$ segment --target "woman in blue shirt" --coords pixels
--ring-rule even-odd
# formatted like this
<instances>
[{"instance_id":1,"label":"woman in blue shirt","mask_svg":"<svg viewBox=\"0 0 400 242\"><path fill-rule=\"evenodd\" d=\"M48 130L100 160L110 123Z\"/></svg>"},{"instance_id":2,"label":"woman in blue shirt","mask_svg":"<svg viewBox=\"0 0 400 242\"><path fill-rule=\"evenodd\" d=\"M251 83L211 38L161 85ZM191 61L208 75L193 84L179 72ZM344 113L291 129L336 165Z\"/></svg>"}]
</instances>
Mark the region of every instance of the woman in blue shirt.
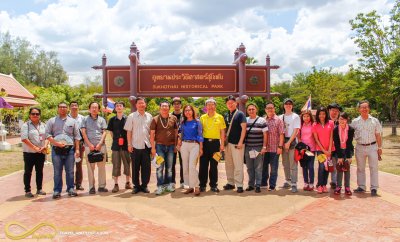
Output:
<instances>
[{"instance_id":1,"label":"woman in blue shirt","mask_svg":"<svg viewBox=\"0 0 400 242\"><path fill-rule=\"evenodd\" d=\"M193 193L197 196L200 194L198 172L196 168L198 159L203 153L203 142L202 127L200 121L195 118L196 114L194 108L190 105L186 105L183 110L184 110L184 115L182 123L179 129L179 136L178 141L177 148L181 153L183 169L184 184L190 187L183 193L186 194Z\"/></svg>"}]
</instances>

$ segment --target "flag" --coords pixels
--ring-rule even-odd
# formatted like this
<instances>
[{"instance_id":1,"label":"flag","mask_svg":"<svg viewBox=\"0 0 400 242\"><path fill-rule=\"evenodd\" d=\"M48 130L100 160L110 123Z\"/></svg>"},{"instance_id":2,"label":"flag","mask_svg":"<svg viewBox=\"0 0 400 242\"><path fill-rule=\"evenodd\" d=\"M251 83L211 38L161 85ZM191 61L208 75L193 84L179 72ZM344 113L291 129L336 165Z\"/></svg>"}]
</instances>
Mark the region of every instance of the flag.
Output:
<instances>
[{"instance_id":1,"label":"flag","mask_svg":"<svg viewBox=\"0 0 400 242\"><path fill-rule=\"evenodd\" d=\"M303 107L302 107L301 111L311 110L311 94Z\"/></svg>"},{"instance_id":2,"label":"flag","mask_svg":"<svg viewBox=\"0 0 400 242\"><path fill-rule=\"evenodd\" d=\"M114 102L111 98L107 98L107 107L104 108L103 111L108 113L112 113L115 107L115 100Z\"/></svg>"}]
</instances>

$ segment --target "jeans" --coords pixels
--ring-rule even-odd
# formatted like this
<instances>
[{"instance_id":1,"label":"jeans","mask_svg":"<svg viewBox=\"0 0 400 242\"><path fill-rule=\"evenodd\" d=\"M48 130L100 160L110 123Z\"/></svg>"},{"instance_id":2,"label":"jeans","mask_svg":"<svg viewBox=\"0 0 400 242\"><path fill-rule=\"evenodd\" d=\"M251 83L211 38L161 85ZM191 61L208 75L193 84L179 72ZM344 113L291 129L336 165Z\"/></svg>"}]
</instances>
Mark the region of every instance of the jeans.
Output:
<instances>
[{"instance_id":1,"label":"jeans","mask_svg":"<svg viewBox=\"0 0 400 242\"><path fill-rule=\"evenodd\" d=\"M179 159L180 169L180 184L184 184L183 171L182 159L181 152L177 151L179 152L174 153L173 163L172 168L172 179L171 183L176 183L176 169L175 171L176 164L176 160ZM165 176L167 176L167 169L165 169ZM189 185L187 184L186 184L184 185Z\"/></svg>"},{"instance_id":2,"label":"jeans","mask_svg":"<svg viewBox=\"0 0 400 242\"><path fill-rule=\"evenodd\" d=\"M68 155L57 155L53 148L52 154L52 158L54 173L54 187L53 191L59 193L61 193L63 185L62 177L63 167L65 167L66 177L67 191L74 188L74 171L75 163L74 152L74 148L73 148L69 151Z\"/></svg>"},{"instance_id":3,"label":"jeans","mask_svg":"<svg viewBox=\"0 0 400 242\"><path fill-rule=\"evenodd\" d=\"M159 156L163 157L164 161L156 170L157 178L157 186L161 186L165 183L166 184L172 183L172 168L173 162L174 150L175 146L173 145L168 145L156 144L156 152ZM165 177L164 176L164 167L166 167L167 171L167 173Z\"/></svg>"},{"instance_id":4,"label":"jeans","mask_svg":"<svg viewBox=\"0 0 400 242\"><path fill-rule=\"evenodd\" d=\"M248 186L254 187L254 186L258 187L261 186L262 175L264 159L264 155L260 154L255 158L250 158L249 151L254 150L258 151L256 152L260 152L262 148L261 146L257 147L250 147L246 146L245 149L245 153L244 153L247 169L248 175L249 177Z\"/></svg>"},{"instance_id":5,"label":"jeans","mask_svg":"<svg viewBox=\"0 0 400 242\"><path fill-rule=\"evenodd\" d=\"M318 180L317 187L322 186L326 186L327 184L328 177L329 173L330 172L326 171L324 163L322 163L318 162ZM324 153L319 151L318 150L317 155Z\"/></svg>"},{"instance_id":6,"label":"jeans","mask_svg":"<svg viewBox=\"0 0 400 242\"><path fill-rule=\"evenodd\" d=\"M313 185L314 183L314 164L315 156L306 156L305 161L305 167L303 167L303 173L304 183L307 184Z\"/></svg>"},{"instance_id":7,"label":"jeans","mask_svg":"<svg viewBox=\"0 0 400 242\"><path fill-rule=\"evenodd\" d=\"M264 161L263 166L262 177L261 186L267 186L268 184L268 178L269 180L269 184L270 188L275 188L278 175L279 160L279 156L280 155L275 152L266 152L264 156ZM271 168L271 172L269 172L269 165Z\"/></svg>"},{"instance_id":8,"label":"jeans","mask_svg":"<svg viewBox=\"0 0 400 242\"><path fill-rule=\"evenodd\" d=\"M331 182L337 184L337 169L336 169L338 158L336 152L334 152L336 151L332 152L332 156L331 156L334 168L334 171L330 173L331 177Z\"/></svg>"}]
</instances>

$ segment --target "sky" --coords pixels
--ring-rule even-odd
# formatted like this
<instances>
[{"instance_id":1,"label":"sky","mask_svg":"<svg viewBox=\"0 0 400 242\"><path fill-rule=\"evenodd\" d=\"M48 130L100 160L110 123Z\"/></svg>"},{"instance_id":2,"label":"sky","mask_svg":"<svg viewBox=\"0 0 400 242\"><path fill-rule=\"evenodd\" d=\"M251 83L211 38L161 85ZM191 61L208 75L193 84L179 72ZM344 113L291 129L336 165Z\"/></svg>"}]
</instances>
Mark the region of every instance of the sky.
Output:
<instances>
[{"instance_id":1,"label":"sky","mask_svg":"<svg viewBox=\"0 0 400 242\"><path fill-rule=\"evenodd\" d=\"M71 86L82 83L86 77L93 77L102 73L91 69L92 66L101 64L101 56L106 53L108 65L129 65L128 55L130 46L134 41L140 51L141 64L181 65L194 64L232 64L234 50L243 42L247 55L253 57L263 66L267 53L271 58L271 64L280 66L280 70L274 70L271 75L272 83L291 80L296 73L311 71L311 67L324 68L331 68L336 72L346 72L351 64L356 65L358 57L356 53L358 49L351 37L353 34L348 20L354 19L358 13L365 13L375 10L382 16L387 16L394 2L389 0L221 0L68 0L0 0L0 32L9 32L12 36L24 38L47 51L56 51L61 62L68 74Z\"/></svg>"}]
</instances>

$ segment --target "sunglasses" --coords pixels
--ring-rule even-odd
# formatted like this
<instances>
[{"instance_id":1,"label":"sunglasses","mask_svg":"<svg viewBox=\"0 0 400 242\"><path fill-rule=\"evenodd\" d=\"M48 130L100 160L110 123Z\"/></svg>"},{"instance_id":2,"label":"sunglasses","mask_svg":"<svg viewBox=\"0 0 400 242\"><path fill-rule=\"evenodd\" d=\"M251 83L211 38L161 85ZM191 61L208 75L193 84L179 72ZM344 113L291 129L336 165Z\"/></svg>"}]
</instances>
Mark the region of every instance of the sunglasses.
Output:
<instances>
[{"instance_id":1,"label":"sunglasses","mask_svg":"<svg viewBox=\"0 0 400 242\"><path fill-rule=\"evenodd\" d=\"M30 113L30 115L35 116L40 116L40 113Z\"/></svg>"}]
</instances>

